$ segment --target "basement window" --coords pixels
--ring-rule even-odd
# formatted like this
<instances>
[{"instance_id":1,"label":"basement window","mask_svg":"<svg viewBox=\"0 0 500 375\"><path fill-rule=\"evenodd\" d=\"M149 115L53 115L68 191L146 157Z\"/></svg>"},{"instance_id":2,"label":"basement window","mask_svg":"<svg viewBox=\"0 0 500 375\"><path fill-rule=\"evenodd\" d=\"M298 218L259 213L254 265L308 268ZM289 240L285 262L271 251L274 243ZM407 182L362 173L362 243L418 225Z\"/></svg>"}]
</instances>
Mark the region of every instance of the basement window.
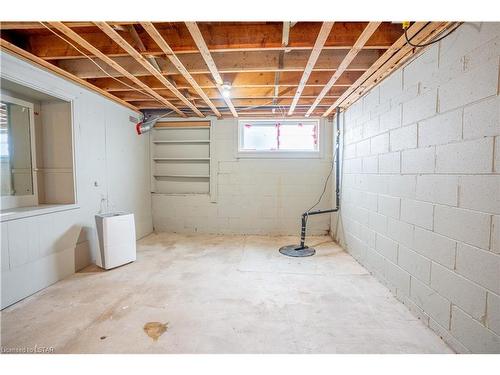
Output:
<instances>
[{"instance_id":1,"label":"basement window","mask_svg":"<svg viewBox=\"0 0 500 375\"><path fill-rule=\"evenodd\" d=\"M239 120L238 133L238 157L287 157L291 158L300 157L319 157L319 120L275 119L263 120Z\"/></svg>"}]
</instances>

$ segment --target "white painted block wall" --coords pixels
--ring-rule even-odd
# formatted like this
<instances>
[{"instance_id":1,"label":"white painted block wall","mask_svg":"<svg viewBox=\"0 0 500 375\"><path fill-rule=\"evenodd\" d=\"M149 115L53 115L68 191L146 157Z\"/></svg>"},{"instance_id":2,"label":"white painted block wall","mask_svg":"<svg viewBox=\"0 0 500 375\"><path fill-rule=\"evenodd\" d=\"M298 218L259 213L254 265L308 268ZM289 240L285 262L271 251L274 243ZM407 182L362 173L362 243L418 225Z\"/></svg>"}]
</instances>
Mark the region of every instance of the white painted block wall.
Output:
<instances>
[{"instance_id":1,"label":"white painted block wall","mask_svg":"<svg viewBox=\"0 0 500 375\"><path fill-rule=\"evenodd\" d=\"M331 122L322 121L320 145L323 149L323 157L318 159L236 159L237 143L237 119L216 120L212 121L213 164L212 178L216 179L216 202L212 203L208 195L152 194L153 210L153 223L156 231L191 233L210 233L231 234L300 235L300 222L301 214L316 202L321 192L331 164ZM330 215L319 215L308 219L308 234L327 234L330 226ZM331 194L328 188L323 200L317 208L329 208L331 204Z\"/></svg>"},{"instance_id":2,"label":"white painted block wall","mask_svg":"<svg viewBox=\"0 0 500 375\"><path fill-rule=\"evenodd\" d=\"M103 97L2 51L1 59L2 77L54 94L73 98L75 142L77 209L9 221L1 223L1 275L2 307L9 305L73 273L91 262L97 251L97 246L94 216L100 209L101 198L106 196L114 209L135 213L137 237L142 237L152 231L151 200L149 190L149 143L147 138L137 136L133 125L129 120L129 116L138 116L134 112Z\"/></svg>"},{"instance_id":3,"label":"white painted block wall","mask_svg":"<svg viewBox=\"0 0 500 375\"><path fill-rule=\"evenodd\" d=\"M343 164L342 209L338 232L339 239L349 252L380 279L415 313L459 352L500 353L500 108L499 87L500 23L465 23L450 36L429 48L409 64L395 72L345 112ZM332 226L337 224L334 216Z\"/></svg>"}]
</instances>

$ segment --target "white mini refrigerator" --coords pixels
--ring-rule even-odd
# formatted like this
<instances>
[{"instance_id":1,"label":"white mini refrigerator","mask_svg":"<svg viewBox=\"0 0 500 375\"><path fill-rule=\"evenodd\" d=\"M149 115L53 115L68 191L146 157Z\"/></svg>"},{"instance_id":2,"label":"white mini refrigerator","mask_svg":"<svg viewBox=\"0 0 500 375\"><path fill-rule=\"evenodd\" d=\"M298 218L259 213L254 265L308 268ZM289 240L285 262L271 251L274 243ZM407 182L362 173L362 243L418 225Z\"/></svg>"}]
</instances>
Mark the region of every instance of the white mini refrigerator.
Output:
<instances>
[{"instance_id":1,"label":"white mini refrigerator","mask_svg":"<svg viewBox=\"0 0 500 375\"><path fill-rule=\"evenodd\" d=\"M96 265L107 270L132 262L136 260L136 240L134 214L126 213L117 212L100 214L95 216L97 233L98 233L99 250L96 259Z\"/></svg>"}]
</instances>

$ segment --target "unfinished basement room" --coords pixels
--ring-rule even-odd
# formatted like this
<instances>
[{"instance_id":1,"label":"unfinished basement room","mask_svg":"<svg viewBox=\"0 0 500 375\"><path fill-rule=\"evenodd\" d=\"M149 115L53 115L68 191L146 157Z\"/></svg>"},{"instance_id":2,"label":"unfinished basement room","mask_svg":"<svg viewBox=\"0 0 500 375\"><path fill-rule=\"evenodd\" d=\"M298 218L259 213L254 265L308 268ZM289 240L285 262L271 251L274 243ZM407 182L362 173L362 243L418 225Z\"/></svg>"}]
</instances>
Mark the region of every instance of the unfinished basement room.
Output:
<instances>
[{"instance_id":1,"label":"unfinished basement room","mask_svg":"<svg viewBox=\"0 0 500 375\"><path fill-rule=\"evenodd\" d=\"M74 20L51 21L6 19L1 22L1 108L1 353L3 358L25 358L21 354L500 354L500 22L454 21L350 20L330 11L315 20L283 21L280 13L263 14L270 20L231 18L238 21L185 17L179 20L161 12L139 21Z\"/></svg>"}]
</instances>

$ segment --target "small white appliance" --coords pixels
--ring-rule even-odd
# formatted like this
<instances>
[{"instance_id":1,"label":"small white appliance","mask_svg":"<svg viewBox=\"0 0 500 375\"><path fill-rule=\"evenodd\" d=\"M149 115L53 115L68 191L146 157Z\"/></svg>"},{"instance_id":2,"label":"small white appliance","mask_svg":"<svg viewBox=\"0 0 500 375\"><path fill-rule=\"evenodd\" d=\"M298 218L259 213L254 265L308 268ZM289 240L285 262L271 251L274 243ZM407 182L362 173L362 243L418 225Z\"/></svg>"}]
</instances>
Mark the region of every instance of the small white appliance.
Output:
<instances>
[{"instance_id":1,"label":"small white appliance","mask_svg":"<svg viewBox=\"0 0 500 375\"><path fill-rule=\"evenodd\" d=\"M107 270L132 262L136 260L136 240L134 214L118 212L99 214L95 215L96 227L98 235L99 249L96 259L96 265Z\"/></svg>"}]
</instances>

